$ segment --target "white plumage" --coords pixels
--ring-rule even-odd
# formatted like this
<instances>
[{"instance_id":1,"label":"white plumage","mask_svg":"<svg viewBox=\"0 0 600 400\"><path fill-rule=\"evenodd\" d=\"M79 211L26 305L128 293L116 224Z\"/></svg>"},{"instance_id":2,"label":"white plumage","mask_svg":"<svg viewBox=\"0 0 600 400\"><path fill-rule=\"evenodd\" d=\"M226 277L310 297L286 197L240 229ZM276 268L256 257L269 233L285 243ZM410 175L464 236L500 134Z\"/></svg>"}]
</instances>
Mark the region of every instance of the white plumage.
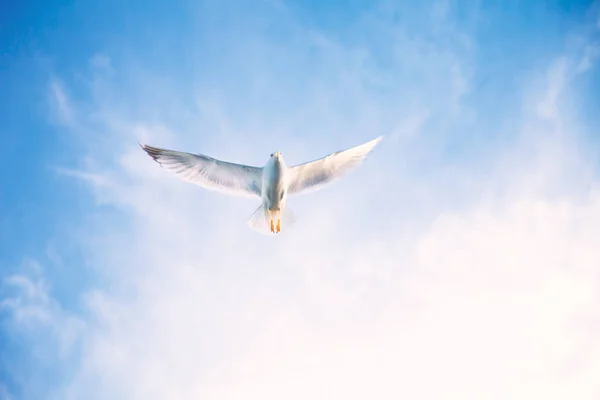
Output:
<instances>
[{"instance_id":1,"label":"white plumage","mask_svg":"<svg viewBox=\"0 0 600 400\"><path fill-rule=\"evenodd\" d=\"M174 173L182 179L210 190L214 190L227 194L261 199L261 203L248 222L250 227L262 233L278 233L282 226L290 226L294 221L294 217L286 206L287 195L298 195L321 189L362 163L383 137L378 138L357 146L330 154L323 158L294 166L288 168L280 152L272 153L266 165L262 167L249 166L218 160L208 156L164 149L140 144L147 153L164 168Z\"/></svg>"}]
</instances>

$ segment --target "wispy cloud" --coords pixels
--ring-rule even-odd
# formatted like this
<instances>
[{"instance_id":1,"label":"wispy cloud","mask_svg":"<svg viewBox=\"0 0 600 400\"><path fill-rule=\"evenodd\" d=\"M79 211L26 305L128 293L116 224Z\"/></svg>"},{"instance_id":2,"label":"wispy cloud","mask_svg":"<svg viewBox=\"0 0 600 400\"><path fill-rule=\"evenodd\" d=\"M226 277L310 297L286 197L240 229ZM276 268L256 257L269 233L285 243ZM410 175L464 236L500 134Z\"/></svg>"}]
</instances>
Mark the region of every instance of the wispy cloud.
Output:
<instances>
[{"instance_id":1,"label":"wispy cloud","mask_svg":"<svg viewBox=\"0 0 600 400\"><path fill-rule=\"evenodd\" d=\"M43 272L37 263L32 263L34 272L27 275L21 274L8 275L2 282L2 296L0 300L0 311L10 314L12 322L11 326L17 335L24 335L33 334L33 338L37 337L37 333L44 332L44 336L55 341L53 348L39 348L38 350L44 353L52 353L52 357L56 356L60 357L68 353L83 327L80 321L63 310L56 300L51 296L44 278L39 276Z\"/></svg>"},{"instance_id":2,"label":"wispy cloud","mask_svg":"<svg viewBox=\"0 0 600 400\"><path fill-rule=\"evenodd\" d=\"M62 84L58 80L53 80L50 84L49 88L51 99L50 104L54 105L55 112L54 114L58 119L59 122L64 125L69 126L73 125L75 122L75 114L67 94L66 94Z\"/></svg>"}]
</instances>

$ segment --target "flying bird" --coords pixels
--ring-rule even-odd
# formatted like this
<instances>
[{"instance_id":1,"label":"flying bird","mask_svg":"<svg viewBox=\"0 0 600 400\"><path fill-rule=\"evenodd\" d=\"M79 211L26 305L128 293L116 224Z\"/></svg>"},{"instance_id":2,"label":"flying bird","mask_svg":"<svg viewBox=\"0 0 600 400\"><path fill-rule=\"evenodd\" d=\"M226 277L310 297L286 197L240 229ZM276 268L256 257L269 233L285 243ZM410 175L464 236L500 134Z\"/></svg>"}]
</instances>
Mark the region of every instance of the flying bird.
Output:
<instances>
[{"instance_id":1,"label":"flying bird","mask_svg":"<svg viewBox=\"0 0 600 400\"><path fill-rule=\"evenodd\" d=\"M282 154L278 151L270 154L270 158L263 167L248 166L219 160L202 154L194 154L154 147L139 143L143 150L164 168L174 173L182 179L208 189L232 195L261 199L261 203L248 221L248 225L256 231L267 234L279 233L284 225L291 226L296 219L286 206L287 197L315 191L323 188L355 167L362 163L382 138L381 136L370 141L348 149L332 153L322 158L290 167L286 165Z\"/></svg>"}]
</instances>

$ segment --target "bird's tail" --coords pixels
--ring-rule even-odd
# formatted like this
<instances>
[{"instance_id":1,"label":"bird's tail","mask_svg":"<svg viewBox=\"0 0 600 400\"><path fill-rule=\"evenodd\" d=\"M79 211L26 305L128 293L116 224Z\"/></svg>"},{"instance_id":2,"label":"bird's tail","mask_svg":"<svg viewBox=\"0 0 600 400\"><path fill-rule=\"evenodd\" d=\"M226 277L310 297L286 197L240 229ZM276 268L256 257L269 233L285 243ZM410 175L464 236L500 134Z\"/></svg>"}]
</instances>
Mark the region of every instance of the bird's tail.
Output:
<instances>
[{"instance_id":1,"label":"bird's tail","mask_svg":"<svg viewBox=\"0 0 600 400\"><path fill-rule=\"evenodd\" d=\"M280 211L274 212L269 212L263 203L261 204L252 215L248 221L248 224L250 228L260 233L267 235L274 234L271 231L271 220L273 220L275 230L279 219L280 223L280 230L282 231L294 225L296 220L294 214L287 207L283 207Z\"/></svg>"},{"instance_id":2,"label":"bird's tail","mask_svg":"<svg viewBox=\"0 0 600 400\"><path fill-rule=\"evenodd\" d=\"M262 203L255 211L252 215L248 221L248 224L250 228L260 233L267 235L271 234L270 228L270 224L269 215L267 209Z\"/></svg>"}]
</instances>

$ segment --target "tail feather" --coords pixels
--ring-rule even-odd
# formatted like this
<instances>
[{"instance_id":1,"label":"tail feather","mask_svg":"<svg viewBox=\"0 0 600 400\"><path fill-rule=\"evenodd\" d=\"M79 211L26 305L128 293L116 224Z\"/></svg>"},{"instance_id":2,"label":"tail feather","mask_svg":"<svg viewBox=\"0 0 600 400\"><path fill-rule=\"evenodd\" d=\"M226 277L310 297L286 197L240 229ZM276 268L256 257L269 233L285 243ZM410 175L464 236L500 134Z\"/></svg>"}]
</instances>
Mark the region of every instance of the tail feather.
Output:
<instances>
[{"instance_id":1,"label":"tail feather","mask_svg":"<svg viewBox=\"0 0 600 400\"><path fill-rule=\"evenodd\" d=\"M270 227L270 222L268 217L268 213L265 207L261 204L254 212L248 221L248 224L250 228L262 234L269 235L271 234Z\"/></svg>"},{"instance_id":2,"label":"tail feather","mask_svg":"<svg viewBox=\"0 0 600 400\"><path fill-rule=\"evenodd\" d=\"M248 221L248 224L250 228L260 233L267 235L273 234L270 228L270 222L272 217L276 225L277 222L278 217L281 222L281 231L290 227L296 223L296 219L292 211L285 207L277 213L270 214L266 207L264 205L260 205L254 212Z\"/></svg>"}]
</instances>

